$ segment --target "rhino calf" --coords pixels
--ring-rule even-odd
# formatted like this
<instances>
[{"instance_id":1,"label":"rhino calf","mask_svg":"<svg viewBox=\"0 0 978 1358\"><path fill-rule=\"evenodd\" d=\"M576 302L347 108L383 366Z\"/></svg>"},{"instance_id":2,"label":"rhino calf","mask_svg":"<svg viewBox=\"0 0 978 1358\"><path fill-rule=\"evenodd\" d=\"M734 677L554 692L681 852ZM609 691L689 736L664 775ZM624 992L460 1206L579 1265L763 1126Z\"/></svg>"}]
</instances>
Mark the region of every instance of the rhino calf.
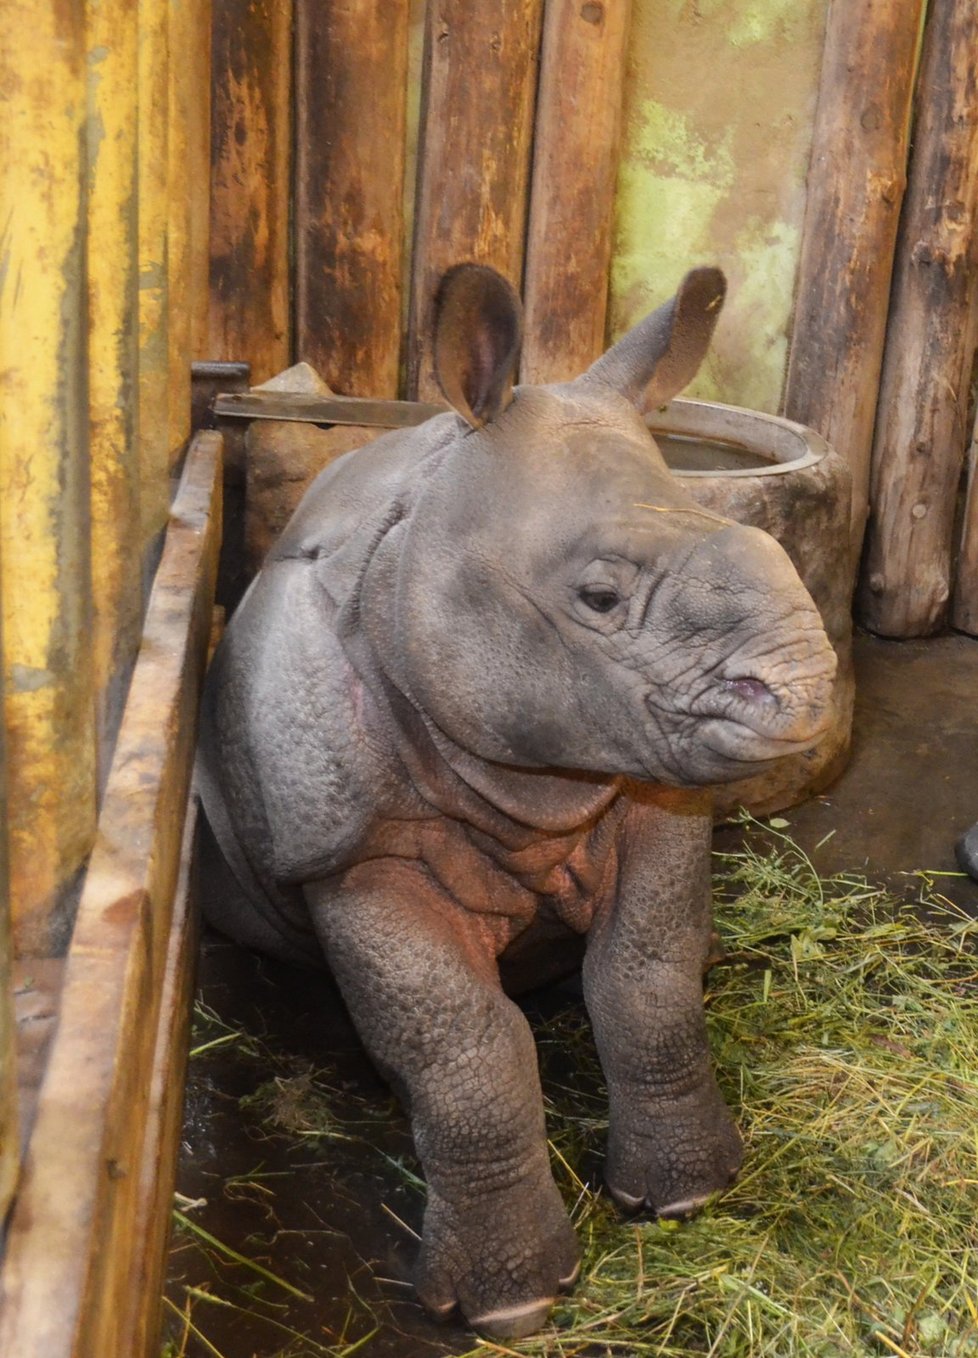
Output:
<instances>
[{"instance_id":1,"label":"rhino calf","mask_svg":"<svg viewBox=\"0 0 978 1358\"><path fill-rule=\"evenodd\" d=\"M459 1309L476 1329L516 1337L537 1328L578 1271L579 1247L550 1172L534 1043L523 1015L502 990L499 966L543 956L556 936L585 935L584 990L611 1101L606 1183L625 1209L686 1216L732 1179L741 1159L740 1139L711 1072L702 1005L702 973L710 942L710 786L812 745L823 732L836 662L815 607L776 541L699 509L668 471L642 417L686 386L701 362L724 296L724 277L712 268L691 271L676 294L572 383L513 388L521 334L520 301L494 271L466 264L446 274L438 295L435 346L437 375L452 410L339 459L315 481L229 625L209 672L198 779L212 836L207 897L211 922L245 943L292 960L326 957L367 1049L407 1104L429 1191L416 1286L434 1315Z\"/></svg>"}]
</instances>

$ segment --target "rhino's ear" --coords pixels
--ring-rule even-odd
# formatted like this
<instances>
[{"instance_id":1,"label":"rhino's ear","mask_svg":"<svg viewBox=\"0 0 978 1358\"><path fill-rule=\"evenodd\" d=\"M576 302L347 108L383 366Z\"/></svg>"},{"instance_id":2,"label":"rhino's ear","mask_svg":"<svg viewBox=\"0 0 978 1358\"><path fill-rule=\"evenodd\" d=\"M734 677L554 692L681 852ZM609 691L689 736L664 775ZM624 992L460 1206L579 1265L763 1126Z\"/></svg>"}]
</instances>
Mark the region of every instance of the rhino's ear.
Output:
<instances>
[{"instance_id":1,"label":"rhino's ear","mask_svg":"<svg viewBox=\"0 0 978 1358\"><path fill-rule=\"evenodd\" d=\"M512 285L490 267L462 263L447 272L440 283L435 303L434 363L438 382L448 402L472 428L480 428L503 412L513 400L512 387L519 356L522 332L522 307Z\"/></svg>"},{"instance_id":2,"label":"rhino's ear","mask_svg":"<svg viewBox=\"0 0 978 1358\"><path fill-rule=\"evenodd\" d=\"M653 410L679 393L695 375L706 353L725 297L726 285L723 273L715 268L699 268L687 273L674 297L648 316L592 365L581 380L598 381L619 391L635 403L643 413Z\"/></svg>"}]
</instances>

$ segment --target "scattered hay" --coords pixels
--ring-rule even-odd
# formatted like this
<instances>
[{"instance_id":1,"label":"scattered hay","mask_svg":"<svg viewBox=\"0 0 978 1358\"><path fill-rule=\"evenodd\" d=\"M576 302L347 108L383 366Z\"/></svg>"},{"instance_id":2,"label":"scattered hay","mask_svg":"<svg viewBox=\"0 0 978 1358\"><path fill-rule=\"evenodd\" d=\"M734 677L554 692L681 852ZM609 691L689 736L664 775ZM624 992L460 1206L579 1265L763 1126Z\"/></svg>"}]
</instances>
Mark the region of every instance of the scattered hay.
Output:
<instances>
[{"instance_id":1,"label":"scattered hay","mask_svg":"<svg viewBox=\"0 0 978 1358\"><path fill-rule=\"evenodd\" d=\"M597 1187L606 1122L605 1095L585 1015L575 1006L537 1024L554 1164L586 1253L575 1294L559 1303L549 1330L513 1345L474 1343L460 1358L513 1354L542 1358L690 1358L850 1358L851 1354L965 1358L978 1352L978 926L933 893L909 904L852 876L820 880L800 850L770 829L762 839L754 832L741 852L717 858L718 921L728 955L707 980L707 1014L720 1080L746 1140L745 1169L732 1189L689 1224L624 1220ZM283 1136L369 1139L368 1120L317 1072L267 1084L258 1094ZM347 1354L349 1345L314 1345L304 1352ZM371 1353L373 1330L356 1340L358 1352Z\"/></svg>"},{"instance_id":2,"label":"scattered hay","mask_svg":"<svg viewBox=\"0 0 978 1358\"><path fill-rule=\"evenodd\" d=\"M936 897L908 905L853 877L821 881L791 842L778 835L774 852L752 845L718 860L718 919L729 956L709 977L706 1009L721 1082L746 1140L745 1164L738 1184L691 1223L623 1223L615 1210L561 1166L580 1164L584 1144L605 1130L596 1070L586 1092L550 1086L552 1138L586 1252L581 1283L555 1313L556 1329L511 1348L527 1355L715 1355L730 1358L902 1354L963 1358L978 1351L978 924ZM543 1050L568 1041L567 1019L539 1037ZM594 1059L581 1020L577 1020L581 1059ZM483 1343L471 1355L498 1354L500 1347Z\"/></svg>"}]
</instances>

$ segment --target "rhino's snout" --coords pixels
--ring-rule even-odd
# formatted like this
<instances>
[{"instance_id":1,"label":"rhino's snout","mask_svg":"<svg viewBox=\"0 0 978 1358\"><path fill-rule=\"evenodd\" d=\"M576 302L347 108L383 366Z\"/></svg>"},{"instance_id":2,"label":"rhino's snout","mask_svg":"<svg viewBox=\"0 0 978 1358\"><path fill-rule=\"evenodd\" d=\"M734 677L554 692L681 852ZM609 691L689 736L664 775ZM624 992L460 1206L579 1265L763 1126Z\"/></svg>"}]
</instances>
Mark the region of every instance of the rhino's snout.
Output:
<instances>
[{"instance_id":1,"label":"rhino's snout","mask_svg":"<svg viewBox=\"0 0 978 1358\"><path fill-rule=\"evenodd\" d=\"M776 675L765 675L762 666L740 668L719 678L695 703L695 715L709 722L713 738L709 743L737 759L750 762L766 760L813 746L831 726L831 706L837 661L833 650L820 627L807 638L799 653L778 663Z\"/></svg>"}]
</instances>

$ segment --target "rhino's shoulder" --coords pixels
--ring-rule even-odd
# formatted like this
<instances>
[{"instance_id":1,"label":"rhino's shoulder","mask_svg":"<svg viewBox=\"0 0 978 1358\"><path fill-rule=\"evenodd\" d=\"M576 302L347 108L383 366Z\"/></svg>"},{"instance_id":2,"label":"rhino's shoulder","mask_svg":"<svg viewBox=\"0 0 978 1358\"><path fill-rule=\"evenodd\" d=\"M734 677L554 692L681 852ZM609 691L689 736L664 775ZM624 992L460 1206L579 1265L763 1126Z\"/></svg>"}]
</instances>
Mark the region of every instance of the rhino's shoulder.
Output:
<instances>
[{"instance_id":1,"label":"rhino's shoulder","mask_svg":"<svg viewBox=\"0 0 978 1358\"><path fill-rule=\"evenodd\" d=\"M413 429L394 431L337 459L313 481L268 558L268 562L312 556L321 559L344 547L363 525L383 517L387 507L408 501L423 481L438 466L445 451L457 436L458 422L456 415L447 413Z\"/></svg>"}]
</instances>

